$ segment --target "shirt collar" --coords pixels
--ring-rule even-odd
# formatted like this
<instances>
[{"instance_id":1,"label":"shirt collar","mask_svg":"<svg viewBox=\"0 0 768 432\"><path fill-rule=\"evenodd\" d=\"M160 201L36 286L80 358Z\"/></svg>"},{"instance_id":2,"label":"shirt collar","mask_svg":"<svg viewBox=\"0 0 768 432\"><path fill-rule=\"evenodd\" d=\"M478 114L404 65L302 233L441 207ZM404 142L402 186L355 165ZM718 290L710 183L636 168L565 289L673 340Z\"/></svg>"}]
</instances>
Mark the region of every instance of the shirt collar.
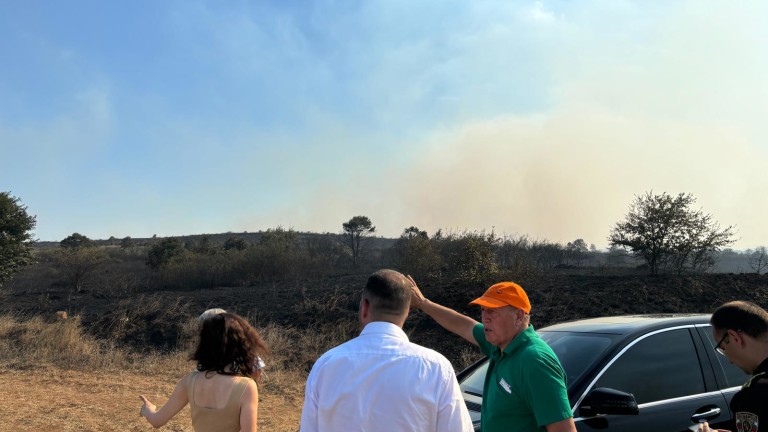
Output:
<instances>
[{"instance_id":1,"label":"shirt collar","mask_svg":"<svg viewBox=\"0 0 768 432\"><path fill-rule=\"evenodd\" d=\"M526 329L522 331L507 345L503 351L503 355L510 355L522 347L528 344L528 343L535 334L533 326L529 324L529 325Z\"/></svg>"},{"instance_id":2,"label":"shirt collar","mask_svg":"<svg viewBox=\"0 0 768 432\"><path fill-rule=\"evenodd\" d=\"M402 328L392 323L381 321L374 321L367 324L362 331L360 335L382 334L394 337L408 341L408 337Z\"/></svg>"}]
</instances>

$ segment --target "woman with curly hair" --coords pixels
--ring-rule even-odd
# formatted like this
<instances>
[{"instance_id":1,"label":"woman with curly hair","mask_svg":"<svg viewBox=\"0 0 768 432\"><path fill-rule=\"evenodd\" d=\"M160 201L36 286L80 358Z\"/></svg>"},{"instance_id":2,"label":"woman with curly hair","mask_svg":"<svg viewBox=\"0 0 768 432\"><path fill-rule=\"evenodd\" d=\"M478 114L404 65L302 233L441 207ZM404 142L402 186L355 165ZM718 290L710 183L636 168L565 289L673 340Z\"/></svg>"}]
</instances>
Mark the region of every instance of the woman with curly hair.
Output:
<instances>
[{"instance_id":1,"label":"woman with curly hair","mask_svg":"<svg viewBox=\"0 0 768 432\"><path fill-rule=\"evenodd\" d=\"M140 397L143 402L140 413L156 428L163 426L189 402L193 427L196 432L253 432L257 431L258 387L251 377L256 376L259 354L266 356L270 352L258 332L243 318L233 313L219 313L202 320L198 345L189 358L197 362L197 369L180 380L167 402L159 409L142 395Z\"/></svg>"}]
</instances>

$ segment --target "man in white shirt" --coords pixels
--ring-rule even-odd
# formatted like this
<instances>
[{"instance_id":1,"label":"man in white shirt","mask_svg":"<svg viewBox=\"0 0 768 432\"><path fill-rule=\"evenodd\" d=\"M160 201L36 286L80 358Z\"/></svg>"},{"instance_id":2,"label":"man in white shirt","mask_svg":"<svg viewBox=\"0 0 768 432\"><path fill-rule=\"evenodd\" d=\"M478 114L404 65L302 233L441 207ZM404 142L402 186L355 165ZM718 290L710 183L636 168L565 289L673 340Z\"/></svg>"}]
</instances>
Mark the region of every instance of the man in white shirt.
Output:
<instances>
[{"instance_id":1,"label":"man in white shirt","mask_svg":"<svg viewBox=\"0 0 768 432\"><path fill-rule=\"evenodd\" d=\"M301 427L301 432L337 432L341 431L388 432L472 432L473 427L450 362L443 356L435 351L410 342L402 327L408 315L411 295L411 282L400 273L392 270L380 270L369 277L360 301L359 314L362 331L360 336L326 352L314 365L307 380Z\"/></svg>"}]
</instances>

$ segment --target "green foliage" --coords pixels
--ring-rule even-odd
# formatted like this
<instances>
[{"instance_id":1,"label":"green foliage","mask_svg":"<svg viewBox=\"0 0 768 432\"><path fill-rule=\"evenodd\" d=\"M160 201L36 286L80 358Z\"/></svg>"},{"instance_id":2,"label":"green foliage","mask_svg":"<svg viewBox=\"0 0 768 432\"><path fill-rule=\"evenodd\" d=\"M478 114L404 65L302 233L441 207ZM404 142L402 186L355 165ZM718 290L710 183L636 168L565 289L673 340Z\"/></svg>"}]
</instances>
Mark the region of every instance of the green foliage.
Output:
<instances>
[{"instance_id":1,"label":"green foliage","mask_svg":"<svg viewBox=\"0 0 768 432\"><path fill-rule=\"evenodd\" d=\"M461 282L480 285L485 284L495 279L498 275L500 270L496 260L495 249L499 241L493 232L486 234L482 232L465 232L458 235L452 234L437 240L437 244L443 261L446 265L450 276Z\"/></svg>"},{"instance_id":2,"label":"green foliage","mask_svg":"<svg viewBox=\"0 0 768 432\"><path fill-rule=\"evenodd\" d=\"M360 266L365 244L363 240L368 236L375 233L375 228L369 218L365 216L355 216L342 225L346 245L349 249L351 253L352 266L356 268Z\"/></svg>"},{"instance_id":3,"label":"green foliage","mask_svg":"<svg viewBox=\"0 0 768 432\"><path fill-rule=\"evenodd\" d=\"M218 246L211 241L210 236L206 234L202 236L195 246L191 249L194 253L204 255L215 255L218 251Z\"/></svg>"},{"instance_id":4,"label":"green foliage","mask_svg":"<svg viewBox=\"0 0 768 432\"><path fill-rule=\"evenodd\" d=\"M436 249L435 244L428 236L426 231L422 231L413 226L405 229L403 233L394 245L395 266L400 270L406 274L410 274L419 280L438 275L443 264L442 258Z\"/></svg>"},{"instance_id":5,"label":"green foliage","mask_svg":"<svg viewBox=\"0 0 768 432\"><path fill-rule=\"evenodd\" d=\"M284 253L296 247L298 240L298 233L291 228L287 230L280 226L273 229L271 228L262 234L259 240L259 246L263 247L273 252Z\"/></svg>"},{"instance_id":6,"label":"green foliage","mask_svg":"<svg viewBox=\"0 0 768 432\"><path fill-rule=\"evenodd\" d=\"M120 241L120 245L121 249L126 250L131 248L135 246L135 242L133 240L130 236L126 236Z\"/></svg>"},{"instance_id":7,"label":"green foliage","mask_svg":"<svg viewBox=\"0 0 768 432\"><path fill-rule=\"evenodd\" d=\"M687 270L694 272L704 272L714 265L714 252L733 243L734 228L730 226L723 229L713 219L711 215L690 208L696 201L692 195L682 193L675 197L666 194L654 195L651 191L643 195L636 196L624 221L617 223L612 230L608 240L612 246L621 246L629 249L637 257L646 261L651 274L657 274L662 268L669 267L681 273Z\"/></svg>"},{"instance_id":8,"label":"green foliage","mask_svg":"<svg viewBox=\"0 0 768 432\"><path fill-rule=\"evenodd\" d=\"M172 261L183 257L186 253L183 242L179 239L174 237L165 238L151 246L148 252L146 263L151 269L158 269L168 264Z\"/></svg>"},{"instance_id":9,"label":"green foliage","mask_svg":"<svg viewBox=\"0 0 768 432\"><path fill-rule=\"evenodd\" d=\"M76 232L71 235L60 241L60 247L66 249L76 249L90 247L94 245L91 239Z\"/></svg>"},{"instance_id":10,"label":"green foliage","mask_svg":"<svg viewBox=\"0 0 768 432\"><path fill-rule=\"evenodd\" d=\"M223 248L226 251L234 250L237 251L241 251L246 249L247 245L246 241L242 238L238 237L228 237L224 243Z\"/></svg>"},{"instance_id":11,"label":"green foliage","mask_svg":"<svg viewBox=\"0 0 768 432\"><path fill-rule=\"evenodd\" d=\"M0 286L23 267L33 262L32 244L33 240L31 232L36 226L35 216L27 214L27 207L21 204L19 198L11 196L9 192L0 192Z\"/></svg>"}]
</instances>

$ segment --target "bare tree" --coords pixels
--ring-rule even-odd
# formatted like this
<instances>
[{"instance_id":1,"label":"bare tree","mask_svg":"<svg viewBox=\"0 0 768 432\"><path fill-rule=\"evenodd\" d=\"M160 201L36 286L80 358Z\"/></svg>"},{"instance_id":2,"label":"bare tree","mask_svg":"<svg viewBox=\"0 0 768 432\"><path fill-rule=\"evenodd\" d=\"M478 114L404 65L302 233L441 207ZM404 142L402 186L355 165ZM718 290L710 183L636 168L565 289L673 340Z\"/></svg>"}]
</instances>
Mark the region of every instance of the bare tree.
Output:
<instances>
[{"instance_id":1,"label":"bare tree","mask_svg":"<svg viewBox=\"0 0 768 432\"><path fill-rule=\"evenodd\" d=\"M81 292L86 285L97 268L108 260L106 253L101 248L91 247L81 247L77 248L61 248L57 253L57 266L64 276L69 286L76 292Z\"/></svg>"},{"instance_id":2,"label":"bare tree","mask_svg":"<svg viewBox=\"0 0 768 432\"><path fill-rule=\"evenodd\" d=\"M762 246L757 248L750 256L749 261L750 266L758 275L764 272L768 271L768 251L765 246Z\"/></svg>"}]
</instances>

